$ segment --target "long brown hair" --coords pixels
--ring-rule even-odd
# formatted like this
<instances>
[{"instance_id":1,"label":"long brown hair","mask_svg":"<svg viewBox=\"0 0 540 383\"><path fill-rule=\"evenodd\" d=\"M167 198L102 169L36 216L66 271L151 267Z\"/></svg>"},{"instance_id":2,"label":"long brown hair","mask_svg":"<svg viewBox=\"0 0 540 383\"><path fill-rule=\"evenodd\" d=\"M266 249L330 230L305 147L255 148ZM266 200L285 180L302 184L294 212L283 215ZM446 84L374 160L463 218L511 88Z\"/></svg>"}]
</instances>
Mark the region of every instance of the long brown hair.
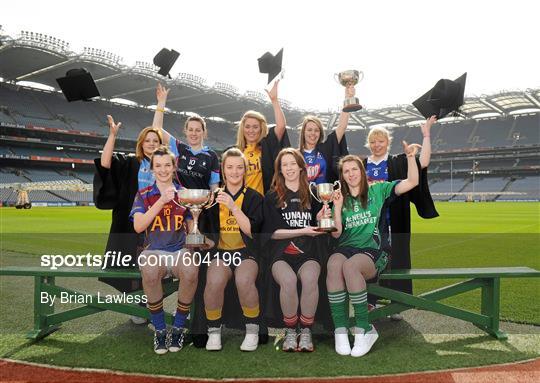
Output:
<instances>
[{"instance_id":1,"label":"long brown hair","mask_svg":"<svg viewBox=\"0 0 540 383\"><path fill-rule=\"evenodd\" d=\"M145 157L144 152L142 147L144 140L145 140L148 133L155 133L158 137L160 146L161 144L162 146L163 142L161 131L153 127L145 127L139 134L137 139L136 148L136 157L140 163Z\"/></svg>"},{"instance_id":2,"label":"long brown hair","mask_svg":"<svg viewBox=\"0 0 540 383\"><path fill-rule=\"evenodd\" d=\"M305 132L307 124L307 123L312 122L319 128L320 135L318 140L317 143L318 145L324 138L324 131L323 127L322 122L318 117L311 115L309 115L304 117L300 133L299 144L299 148L301 151L305 150Z\"/></svg>"},{"instance_id":3,"label":"long brown hair","mask_svg":"<svg viewBox=\"0 0 540 383\"><path fill-rule=\"evenodd\" d=\"M261 130L258 142L260 142L263 138L267 136L268 132L268 128L266 119L263 114L256 111L251 110L244 113L240 122L237 133L236 147L237 147L243 152L247 145L244 133L245 126L247 118L253 118L259 121Z\"/></svg>"},{"instance_id":4,"label":"long brown hair","mask_svg":"<svg viewBox=\"0 0 540 383\"><path fill-rule=\"evenodd\" d=\"M357 199L361 204L362 208L366 209L367 207L368 194L369 186L368 187L366 172L362 161L360 157L356 155L349 154L341 158L338 165L339 171L339 175L341 186L341 190L344 200L344 207L348 196ZM360 188L360 192L358 196L352 197L349 186L345 180L343 174L343 165L347 162L355 162L359 167L361 174Z\"/></svg>"},{"instance_id":5,"label":"long brown hair","mask_svg":"<svg viewBox=\"0 0 540 383\"><path fill-rule=\"evenodd\" d=\"M283 156L289 154L293 156L297 164L300 168L299 183L299 188L298 192L300 197L302 209L308 210L311 206L309 187L306 170L306 164L303 156L298 149L289 147L281 150L278 155L275 162L275 166L271 189L277 193L278 200L277 207L284 208L287 188L285 184L285 180L281 170L281 164Z\"/></svg>"}]
</instances>

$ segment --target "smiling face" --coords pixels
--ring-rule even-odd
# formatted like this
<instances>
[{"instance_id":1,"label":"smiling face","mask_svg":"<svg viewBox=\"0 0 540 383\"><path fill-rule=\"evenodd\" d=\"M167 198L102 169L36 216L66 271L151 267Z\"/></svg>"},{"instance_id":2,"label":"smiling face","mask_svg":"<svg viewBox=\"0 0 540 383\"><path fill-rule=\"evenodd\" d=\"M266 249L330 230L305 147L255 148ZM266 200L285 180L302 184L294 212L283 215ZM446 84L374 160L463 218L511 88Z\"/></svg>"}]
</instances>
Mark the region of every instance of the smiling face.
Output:
<instances>
[{"instance_id":1,"label":"smiling face","mask_svg":"<svg viewBox=\"0 0 540 383\"><path fill-rule=\"evenodd\" d=\"M374 156L379 157L385 156L388 151L389 141L387 137L381 134L377 134L370 137L369 142L369 148L371 152Z\"/></svg>"},{"instance_id":2,"label":"smiling face","mask_svg":"<svg viewBox=\"0 0 540 383\"><path fill-rule=\"evenodd\" d=\"M305 148L303 149L310 149L314 148L317 144L321 136L321 132L319 126L315 123L316 122L310 121L306 123L304 131L304 136Z\"/></svg>"},{"instance_id":3,"label":"smiling face","mask_svg":"<svg viewBox=\"0 0 540 383\"><path fill-rule=\"evenodd\" d=\"M223 175L225 180L228 187L239 186L243 184L244 180L245 170L246 172L245 163L243 157L237 156L230 156L225 159L223 167Z\"/></svg>"},{"instance_id":4,"label":"smiling face","mask_svg":"<svg viewBox=\"0 0 540 383\"><path fill-rule=\"evenodd\" d=\"M157 134L154 132L148 132L145 137L142 143L142 149L145 156L150 157L155 150L159 147L161 143L159 138Z\"/></svg>"},{"instance_id":5,"label":"smiling face","mask_svg":"<svg viewBox=\"0 0 540 383\"><path fill-rule=\"evenodd\" d=\"M258 143L261 133L261 128L260 121L255 118L249 117L245 119L244 132L244 136L247 144L254 144Z\"/></svg>"},{"instance_id":6,"label":"smiling face","mask_svg":"<svg viewBox=\"0 0 540 383\"><path fill-rule=\"evenodd\" d=\"M281 159L280 169L283 176L286 182L291 182L298 181L300 177L301 169L295 158L292 154L284 154Z\"/></svg>"},{"instance_id":7,"label":"smiling face","mask_svg":"<svg viewBox=\"0 0 540 383\"><path fill-rule=\"evenodd\" d=\"M362 179L362 173L360 168L357 162L352 160L344 162L342 168L342 172L343 178L349 187L350 188L355 188L360 186Z\"/></svg>"},{"instance_id":8,"label":"smiling face","mask_svg":"<svg viewBox=\"0 0 540 383\"><path fill-rule=\"evenodd\" d=\"M164 183L168 183L172 181L173 175L175 170L175 166L173 157L169 154L162 155L154 155L152 159L152 169L155 178L157 182Z\"/></svg>"},{"instance_id":9,"label":"smiling face","mask_svg":"<svg viewBox=\"0 0 540 383\"><path fill-rule=\"evenodd\" d=\"M184 130L184 131L188 145L192 147L197 147L202 146L205 135L205 131L202 125L199 121L193 120L187 121L187 125Z\"/></svg>"}]
</instances>

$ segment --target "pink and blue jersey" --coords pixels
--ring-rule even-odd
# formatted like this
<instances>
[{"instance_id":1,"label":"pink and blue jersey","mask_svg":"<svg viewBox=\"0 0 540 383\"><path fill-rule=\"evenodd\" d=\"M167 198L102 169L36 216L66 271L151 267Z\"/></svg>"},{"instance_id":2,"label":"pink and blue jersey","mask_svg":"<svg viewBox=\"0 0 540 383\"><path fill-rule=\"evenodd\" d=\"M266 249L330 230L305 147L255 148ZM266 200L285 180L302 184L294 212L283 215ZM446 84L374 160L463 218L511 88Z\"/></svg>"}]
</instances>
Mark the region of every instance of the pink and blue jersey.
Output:
<instances>
[{"instance_id":1,"label":"pink and blue jersey","mask_svg":"<svg viewBox=\"0 0 540 383\"><path fill-rule=\"evenodd\" d=\"M316 184L325 183L327 182L326 174L326 170L327 164L325 159L321 152L316 149L310 151L304 150L303 153L306 164L308 180L308 182L315 182Z\"/></svg>"},{"instance_id":2,"label":"pink and blue jersey","mask_svg":"<svg viewBox=\"0 0 540 383\"><path fill-rule=\"evenodd\" d=\"M175 196L176 203L171 201L164 205L162 209L145 231L145 250L161 250L169 252L176 252L183 248L185 241L186 232L185 219L192 219L189 212L184 206L179 206L177 196ZM160 192L155 182L153 185L138 191L136 195L130 215L130 217L133 221L135 213L146 213L161 196ZM180 188L178 184L174 184L176 189Z\"/></svg>"}]
</instances>

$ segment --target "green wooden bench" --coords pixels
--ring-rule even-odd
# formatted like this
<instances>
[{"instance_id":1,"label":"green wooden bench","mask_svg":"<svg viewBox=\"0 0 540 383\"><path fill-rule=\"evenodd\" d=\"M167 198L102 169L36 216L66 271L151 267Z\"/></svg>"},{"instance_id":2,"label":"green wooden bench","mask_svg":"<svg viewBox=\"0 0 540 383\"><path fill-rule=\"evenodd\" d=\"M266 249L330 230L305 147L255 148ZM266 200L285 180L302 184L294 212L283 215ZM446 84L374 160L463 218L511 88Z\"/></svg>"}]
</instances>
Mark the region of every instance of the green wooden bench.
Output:
<instances>
[{"instance_id":1,"label":"green wooden bench","mask_svg":"<svg viewBox=\"0 0 540 383\"><path fill-rule=\"evenodd\" d=\"M506 339L507 335L499 330L500 288L500 278L540 277L539 271L526 267L511 267L507 268L466 268L394 270L381 273L380 280L417 279L467 279L464 281L416 296L373 284L368 285L369 292L391 301L389 305L370 311L369 318L373 320L414 308L426 310L470 322L498 339ZM39 267L0 267L0 275L23 276L33 276L35 281L34 292L34 329L27 334L28 338L38 340L57 330L60 323L107 310L140 317L149 318L148 310L136 304L98 302L94 295L91 303L56 313L53 306L41 302L41 293L44 292L57 297L63 292L70 294L86 294L86 293L59 286L55 282L55 277L97 278L101 277L118 278L140 278L140 273L135 270L87 270L79 268L64 268L55 270ZM481 313L476 313L450 306L438 301L473 290L481 288ZM170 280L164 284L164 294L172 294L177 288L177 282ZM170 325L174 319L167 312L166 319ZM129 293L134 296L143 294L142 290Z\"/></svg>"},{"instance_id":2,"label":"green wooden bench","mask_svg":"<svg viewBox=\"0 0 540 383\"><path fill-rule=\"evenodd\" d=\"M540 277L540 272L534 269L526 267L494 267L492 268L461 268L427 269L394 270L382 273L379 279L390 280L429 279L466 279L468 280L447 286L415 296L373 284L368 285L368 292L393 301L388 305L372 311L369 315L370 320L373 320L414 308L426 310L463 320L471 323L498 339L502 340L507 339L507 335L499 329L500 307L500 278ZM481 313L476 313L451 306L437 301L477 289L481 288Z\"/></svg>"}]
</instances>

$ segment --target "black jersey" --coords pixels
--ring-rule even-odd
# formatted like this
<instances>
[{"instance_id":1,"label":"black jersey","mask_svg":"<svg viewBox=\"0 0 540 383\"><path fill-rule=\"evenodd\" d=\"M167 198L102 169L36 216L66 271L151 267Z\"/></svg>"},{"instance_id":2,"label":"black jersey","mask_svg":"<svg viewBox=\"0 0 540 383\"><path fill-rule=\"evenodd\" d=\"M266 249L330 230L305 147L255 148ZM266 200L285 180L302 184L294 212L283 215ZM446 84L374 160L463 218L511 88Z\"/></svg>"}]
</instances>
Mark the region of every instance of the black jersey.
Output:
<instances>
[{"instance_id":1,"label":"black jersey","mask_svg":"<svg viewBox=\"0 0 540 383\"><path fill-rule=\"evenodd\" d=\"M176 145L170 145L176 148L175 154L177 158L177 181L184 187L190 189L210 189L211 184L218 184L220 171L219 162L217 155L214 151L205 146L199 151L194 151L186 144L180 141L175 140Z\"/></svg>"}]
</instances>

